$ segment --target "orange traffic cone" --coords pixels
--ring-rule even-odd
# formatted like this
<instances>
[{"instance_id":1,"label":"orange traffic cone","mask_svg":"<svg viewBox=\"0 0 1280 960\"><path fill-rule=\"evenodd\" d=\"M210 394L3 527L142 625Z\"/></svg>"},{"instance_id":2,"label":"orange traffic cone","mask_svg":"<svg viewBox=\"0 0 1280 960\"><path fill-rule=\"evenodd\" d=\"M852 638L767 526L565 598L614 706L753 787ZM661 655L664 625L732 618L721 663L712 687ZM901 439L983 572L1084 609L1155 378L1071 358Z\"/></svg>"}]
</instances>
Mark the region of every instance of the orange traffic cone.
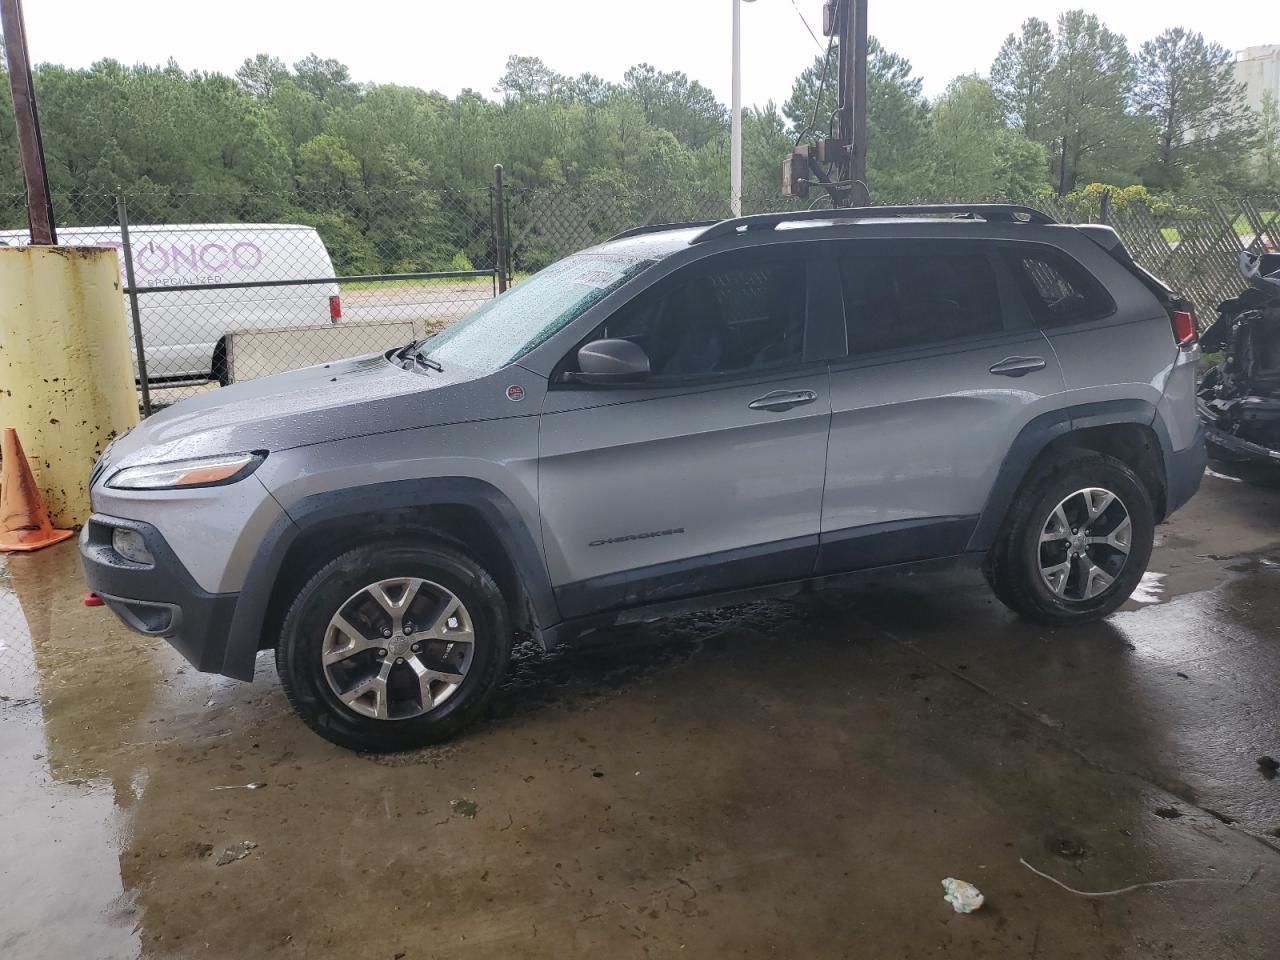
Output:
<instances>
[{"instance_id":1,"label":"orange traffic cone","mask_svg":"<svg viewBox=\"0 0 1280 960\"><path fill-rule=\"evenodd\" d=\"M5 427L0 445L0 552L30 551L60 542L72 536L74 531L53 528L15 430Z\"/></svg>"}]
</instances>

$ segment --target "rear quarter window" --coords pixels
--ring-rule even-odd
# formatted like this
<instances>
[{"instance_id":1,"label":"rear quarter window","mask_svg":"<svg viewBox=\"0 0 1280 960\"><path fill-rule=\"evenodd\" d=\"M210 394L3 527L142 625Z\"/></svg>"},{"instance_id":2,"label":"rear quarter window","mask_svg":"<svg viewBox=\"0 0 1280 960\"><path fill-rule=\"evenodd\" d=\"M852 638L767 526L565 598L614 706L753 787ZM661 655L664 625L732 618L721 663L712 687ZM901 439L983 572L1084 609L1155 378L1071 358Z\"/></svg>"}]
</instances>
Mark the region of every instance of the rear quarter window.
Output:
<instances>
[{"instance_id":1,"label":"rear quarter window","mask_svg":"<svg viewBox=\"0 0 1280 960\"><path fill-rule=\"evenodd\" d=\"M1050 249L1013 248L1004 252L1020 290L1027 301L1036 324L1041 327L1054 327L1091 321L1105 317L1114 312L1115 304L1105 287L1084 267L1066 254Z\"/></svg>"}]
</instances>

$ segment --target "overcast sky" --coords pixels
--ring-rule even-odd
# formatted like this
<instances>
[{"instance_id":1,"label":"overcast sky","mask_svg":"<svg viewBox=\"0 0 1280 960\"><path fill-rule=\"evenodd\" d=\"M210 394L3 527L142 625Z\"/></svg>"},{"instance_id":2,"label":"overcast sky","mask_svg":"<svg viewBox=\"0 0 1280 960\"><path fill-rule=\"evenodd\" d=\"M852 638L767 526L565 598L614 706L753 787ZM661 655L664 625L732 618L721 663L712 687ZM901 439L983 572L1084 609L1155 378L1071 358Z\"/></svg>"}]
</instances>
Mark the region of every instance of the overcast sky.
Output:
<instances>
[{"instance_id":1,"label":"overcast sky","mask_svg":"<svg viewBox=\"0 0 1280 960\"><path fill-rule=\"evenodd\" d=\"M647 61L665 70L681 70L707 85L727 104L730 93L730 29L732 0L477 0L469 3L440 0L343 2L282 0L128 0L110 5L97 0L24 0L28 39L34 61L84 66L106 56L128 63L162 63L172 56L185 68L231 72L249 55L266 51L290 63L311 52L341 59L359 81L391 82L436 89L451 95L468 86L490 96L509 54L537 55L561 73L591 72L616 81L630 64ZM909 58L933 97L958 73L986 71L1003 38L1030 15L1052 20L1070 4L1037 0L870 0L870 29L888 48ZM760 0L743 5L744 103L785 100L795 76L819 50L801 22L797 6L821 39L821 0ZM1234 50L1280 40L1280 25L1263 37L1267 2L1211 3L1200 0L1113 0L1107 4L1083 3L1136 46L1168 26L1185 25Z\"/></svg>"}]
</instances>

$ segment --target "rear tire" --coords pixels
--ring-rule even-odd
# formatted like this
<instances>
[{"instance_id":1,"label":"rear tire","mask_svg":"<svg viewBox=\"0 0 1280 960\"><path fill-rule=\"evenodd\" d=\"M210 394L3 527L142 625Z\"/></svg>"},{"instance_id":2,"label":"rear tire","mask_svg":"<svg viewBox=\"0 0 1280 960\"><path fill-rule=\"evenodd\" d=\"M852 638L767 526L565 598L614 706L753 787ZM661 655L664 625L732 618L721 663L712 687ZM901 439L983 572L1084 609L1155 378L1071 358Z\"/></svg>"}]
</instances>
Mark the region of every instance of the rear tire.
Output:
<instances>
[{"instance_id":1,"label":"rear tire","mask_svg":"<svg viewBox=\"0 0 1280 960\"><path fill-rule=\"evenodd\" d=\"M1042 623L1060 625L1097 621L1113 612L1130 596L1146 570L1154 538L1155 516L1149 491L1125 463L1111 456L1081 451L1079 456L1049 465L1027 480L1010 509L1003 532L989 555L984 573L998 599L1015 612Z\"/></svg>"},{"instance_id":2,"label":"rear tire","mask_svg":"<svg viewBox=\"0 0 1280 960\"><path fill-rule=\"evenodd\" d=\"M444 544L424 546L391 542L363 546L344 552L323 566L302 587L284 619L275 655L281 682L290 704L312 730L340 747L371 752L406 750L442 741L457 734L481 713L507 672L513 636L505 602L494 579L470 557Z\"/></svg>"}]
</instances>

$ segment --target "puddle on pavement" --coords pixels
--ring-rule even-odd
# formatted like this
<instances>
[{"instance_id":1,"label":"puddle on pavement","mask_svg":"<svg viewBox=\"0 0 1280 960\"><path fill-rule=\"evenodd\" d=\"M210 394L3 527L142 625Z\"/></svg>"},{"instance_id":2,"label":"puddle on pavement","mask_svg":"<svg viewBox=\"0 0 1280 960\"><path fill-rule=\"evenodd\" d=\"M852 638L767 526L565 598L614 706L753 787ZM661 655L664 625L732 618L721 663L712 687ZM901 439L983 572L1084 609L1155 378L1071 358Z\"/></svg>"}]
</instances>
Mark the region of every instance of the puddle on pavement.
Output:
<instances>
[{"instance_id":1,"label":"puddle on pavement","mask_svg":"<svg viewBox=\"0 0 1280 960\"><path fill-rule=\"evenodd\" d=\"M65 591L44 589L39 578L47 561L0 557L0 811L0 851L0 885L5 891L5 913L10 928L0 939L0 955L29 958L83 956L91 943L95 956L129 958L140 954L141 942L135 923L132 897L123 884L119 863L129 839L129 809L136 797L132 780L114 781L102 771L78 765L49 734L56 728L49 714L50 698L59 696L44 684L46 630L57 614L52 608Z\"/></svg>"}]
</instances>

